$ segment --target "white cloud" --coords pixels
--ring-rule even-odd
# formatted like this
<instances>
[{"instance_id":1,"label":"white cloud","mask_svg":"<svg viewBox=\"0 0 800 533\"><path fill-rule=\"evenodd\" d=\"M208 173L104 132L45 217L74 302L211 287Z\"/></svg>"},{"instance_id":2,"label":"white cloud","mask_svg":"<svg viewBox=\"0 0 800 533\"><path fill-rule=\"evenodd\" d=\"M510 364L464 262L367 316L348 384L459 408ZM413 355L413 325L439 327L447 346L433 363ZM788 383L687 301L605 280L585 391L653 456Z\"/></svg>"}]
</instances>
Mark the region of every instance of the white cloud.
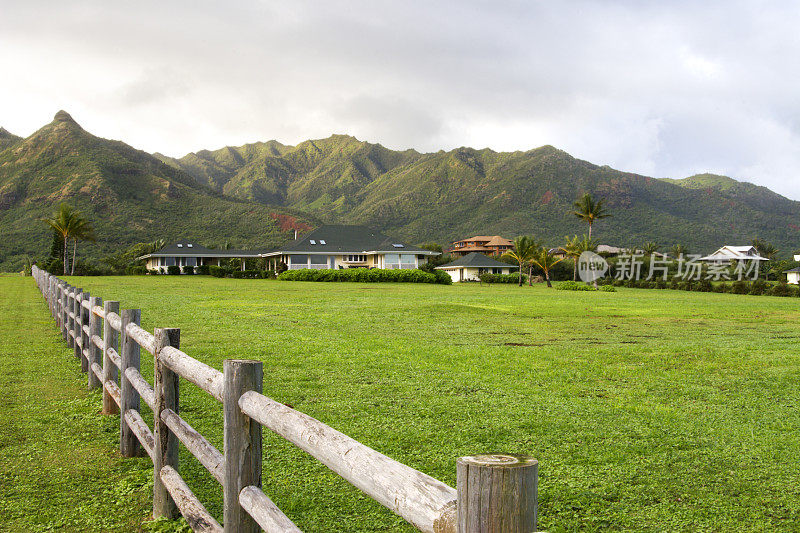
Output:
<instances>
[{"instance_id":1,"label":"white cloud","mask_svg":"<svg viewBox=\"0 0 800 533\"><path fill-rule=\"evenodd\" d=\"M18 134L29 134L64 107L89 131L148 150L179 156L189 151L275 138L288 144L343 132L394 148L445 149L466 145L504 150L527 149L549 143L593 162L644 174L675 177L711 170L768 186L800 200L800 73L793 58L800 56L796 28L800 22L800 4L769 2L633 2L629 1L511 2L260 2L141 2L122 4L94 1L55 4L33 0L4 6L0 24L0 57L6 77L0 87L0 125Z\"/></svg>"}]
</instances>

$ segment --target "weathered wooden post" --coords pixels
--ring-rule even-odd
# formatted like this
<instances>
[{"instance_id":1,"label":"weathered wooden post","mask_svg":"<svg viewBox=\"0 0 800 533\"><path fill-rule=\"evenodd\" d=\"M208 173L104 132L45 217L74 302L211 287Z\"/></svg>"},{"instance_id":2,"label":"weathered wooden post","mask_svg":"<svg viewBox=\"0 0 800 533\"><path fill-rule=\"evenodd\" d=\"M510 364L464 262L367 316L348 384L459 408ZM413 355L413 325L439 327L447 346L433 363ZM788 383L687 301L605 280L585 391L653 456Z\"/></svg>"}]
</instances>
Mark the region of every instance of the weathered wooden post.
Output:
<instances>
[{"instance_id":1,"label":"weathered wooden post","mask_svg":"<svg viewBox=\"0 0 800 533\"><path fill-rule=\"evenodd\" d=\"M154 414L154 458L153 518L165 517L170 519L178 517L178 510L161 479L160 473L163 466L171 466L178 472L178 443L177 438L169 429L160 416L165 409L170 409L176 413L179 413L179 384L178 375L171 370L159 358L161 350L168 346L179 348L180 338L180 329L166 328L155 328L155 357L154 380L155 407Z\"/></svg>"},{"instance_id":2,"label":"weathered wooden post","mask_svg":"<svg viewBox=\"0 0 800 533\"><path fill-rule=\"evenodd\" d=\"M101 385L100 379L96 375L92 368L92 364L101 362L101 350L93 341L94 336L101 336L102 332L101 319L93 311L94 307L102 305L102 298L98 297L90 297L89 324L90 332L89 336L88 379L88 389L93 390L97 388Z\"/></svg>"},{"instance_id":3,"label":"weathered wooden post","mask_svg":"<svg viewBox=\"0 0 800 533\"><path fill-rule=\"evenodd\" d=\"M457 483L458 533L485 533L492 532L515 533L530 533L536 531L538 498L538 461L530 457L518 455L491 454L465 457L457 459Z\"/></svg>"},{"instance_id":4,"label":"weathered wooden post","mask_svg":"<svg viewBox=\"0 0 800 533\"><path fill-rule=\"evenodd\" d=\"M81 336L81 322L80 324L81 316L80 309L82 288L74 288L74 297L71 310L74 316L73 321L73 326L74 354L77 359L81 356L80 352L81 348L79 347Z\"/></svg>"},{"instance_id":5,"label":"weathered wooden post","mask_svg":"<svg viewBox=\"0 0 800 533\"><path fill-rule=\"evenodd\" d=\"M121 323L120 352L121 363L120 368L120 387L121 391L120 400L120 452L123 457L135 457L141 455L143 451L138 439L126 422L124 416L127 410L140 410L140 399L138 391L132 385L125 374L126 368L140 369L140 348L138 343L128 336L126 329L128 324L140 325L141 313L140 309L126 309L121 311Z\"/></svg>"},{"instance_id":6,"label":"weathered wooden post","mask_svg":"<svg viewBox=\"0 0 800 533\"><path fill-rule=\"evenodd\" d=\"M250 485L261 487L262 436L261 425L242 413L238 403L240 397L247 391L262 392L263 374L262 362L247 360L225 360L223 364L224 382L223 408L224 412L224 447L225 469L223 489L224 509L223 521L225 533L258 533L262 529L239 504L239 494L242 489Z\"/></svg>"},{"instance_id":7,"label":"weathered wooden post","mask_svg":"<svg viewBox=\"0 0 800 533\"><path fill-rule=\"evenodd\" d=\"M88 336L84 330L84 326L89 326L89 321L91 313L88 312L83 304L91 299L91 296L89 292L82 293L81 302L78 308L81 318L81 326L80 330L81 338L81 352L80 350L81 371L85 372L89 371L88 361L89 351Z\"/></svg>"},{"instance_id":8,"label":"weathered wooden post","mask_svg":"<svg viewBox=\"0 0 800 533\"><path fill-rule=\"evenodd\" d=\"M104 341L103 358L103 390L102 413L107 415L119 413L119 408L105 386L107 381L116 379L116 368L114 364L110 359L108 349L112 348L119 353L118 332L111 326L107 316L111 313L119 313L119 301L108 301L104 303L104 312L103 337Z\"/></svg>"},{"instance_id":9,"label":"weathered wooden post","mask_svg":"<svg viewBox=\"0 0 800 533\"><path fill-rule=\"evenodd\" d=\"M63 330L62 333L64 340L68 342L69 338L69 300L68 293L70 289L70 286L64 282L62 284L63 291L62 300L62 326Z\"/></svg>"},{"instance_id":10,"label":"weathered wooden post","mask_svg":"<svg viewBox=\"0 0 800 533\"><path fill-rule=\"evenodd\" d=\"M76 289L72 286L68 286L67 305L65 310L67 317L67 341L68 347L73 348L74 346L74 326L75 322L73 316L71 316L74 312L74 302Z\"/></svg>"}]
</instances>

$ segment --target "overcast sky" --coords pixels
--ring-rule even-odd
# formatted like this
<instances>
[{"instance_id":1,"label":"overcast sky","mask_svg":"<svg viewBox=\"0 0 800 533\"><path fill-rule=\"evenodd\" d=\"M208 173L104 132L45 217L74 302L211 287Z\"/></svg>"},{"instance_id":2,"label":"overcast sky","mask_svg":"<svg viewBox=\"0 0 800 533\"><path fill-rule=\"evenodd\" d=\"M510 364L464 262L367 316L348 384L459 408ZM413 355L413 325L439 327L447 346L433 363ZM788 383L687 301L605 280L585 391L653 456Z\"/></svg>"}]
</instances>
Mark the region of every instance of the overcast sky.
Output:
<instances>
[{"instance_id":1,"label":"overcast sky","mask_svg":"<svg viewBox=\"0 0 800 533\"><path fill-rule=\"evenodd\" d=\"M782 1L721 2L645 1L412 2L260 1L56 2L0 0L0 126L25 137L50 120L57 110L65 109L90 132L177 157L201 149L272 139L289 144L342 132L393 148L433 151L461 146L522 151L549 143L588 161L655 177L683 177L708 170L763 185L800 200L800 2Z\"/></svg>"}]
</instances>

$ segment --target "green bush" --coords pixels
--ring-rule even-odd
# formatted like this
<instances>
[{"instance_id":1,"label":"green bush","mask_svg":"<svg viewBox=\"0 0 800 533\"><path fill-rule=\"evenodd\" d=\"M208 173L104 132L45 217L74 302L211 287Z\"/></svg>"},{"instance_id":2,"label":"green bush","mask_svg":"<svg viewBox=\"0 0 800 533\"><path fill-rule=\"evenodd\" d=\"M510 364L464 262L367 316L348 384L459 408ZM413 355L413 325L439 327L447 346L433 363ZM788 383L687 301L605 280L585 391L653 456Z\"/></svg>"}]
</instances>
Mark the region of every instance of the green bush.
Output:
<instances>
[{"instance_id":1,"label":"green bush","mask_svg":"<svg viewBox=\"0 0 800 533\"><path fill-rule=\"evenodd\" d=\"M603 285L599 287L599 291L606 292L616 292L616 288L612 285Z\"/></svg>"},{"instance_id":2,"label":"green bush","mask_svg":"<svg viewBox=\"0 0 800 533\"><path fill-rule=\"evenodd\" d=\"M220 278L224 278L226 275L226 270L223 268L216 265L210 265L209 268L209 273L214 277Z\"/></svg>"},{"instance_id":3,"label":"green bush","mask_svg":"<svg viewBox=\"0 0 800 533\"><path fill-rule=\"evenodd\" d=\"M769 289L769 287L765 280L761 279L756 279L758 280L753 281L750 287L749 294L754 295L762 295L766 293Z\"/></svg>"},{"instance_id":4,"label":"green bush","mask_svg":"<svg viewBox=\"0 0 800 533\"><path fill-rule=\"evenodd\" d=\"M179 275L180 273L180 267L175 265L173 265L167 267L167 273L170 275Z\"/></svg>"},{"instance_id":5,"label":"green bush","mask_svg":"<svg viewBox=\"0 0 800 533\"><path fill-rule=\"evenodd\" d=\"M694 285L694 290L701 292L711 292L713 288L710 280L706 279L701 279Z\"/></svg>"},{"instance_id":6,"label":"green bush","mask_svg":"<svg viewBox=\"0 0 800 533\"><path fill-rule=\"evenodd\" d=\"M278 276L278 280L291 281L349 282L394 282L417 283L435 283L448 284L452 283L451 277L444 272L440 274L433 274L416 269L394 269L390 270L374 269L301 269L285 271Z\"/></svg>"},{"instance_id":7,"label":"green bush","mask_svg":"<svg viewBox=\"0 0 800 533\"><path fill-rule=\"evenodd\" d=\"M131 265L126 268L126 275L143 275L147 273L147 268L143 265Z\"/></svg>"},{"instance_id":8,"label":"green bush","mask_svg":"<svg viewBox=\"0 0 800 533\"><path fill-rule=\"evenodd\" d=\"M523 284L527 281L527 275L517 272L510 274L498 274L484 273L479 275L480 281L486 283L497 283L518 284L521 275Z\"/></svg>"},{"instance_id":9,"label":"green bush","mask_svg":"<svg viewBox=\"0 0 800 533\"><path fill-rule=\"evenodd\" d=\"M147 274L150 275L157 275L161 274L161 271L158 269L149 269L151 270L147 270Z\"/></svg>"},{"instance_id":10,"label":"green bush","mask_svg":"<svg viewBox=\"0 0 800 533\"><path fill-rule=\"evenodd\" d=\"M595 287L586 284L582 282L572 281L564 281L555 286L557 290L584 291L596 291ZM602 286L605 287L611 287L613 290L613 286Z\"/></svg>"},{"instance_id":11,"label":"green bush","mask_svg":"<svg viewBox=\"0 0 800 533\"><path fill-rule=\"evenodd\" d=\"M201 265L197 267L196 272L197 274L202 275L209 275L210 273L210 265Z\"/></svg>"},{"instance_id":12,"label":"green bush","mask_svg":"<svg viewBox=\"0 0 800 533\"><path fill-rule=\"evenodd\" d=\"M750 290L749 284L743 280L738 280L732 283L731 292L735 294L749 294Z\"/></svg>"},{"instance_id":13,"label":"green bush","mask_svg":"<svg viewBox=\"0 0 800 533\"><path fill-rule=\"evenodd\" d=\"M183 274L192 275L195 273L195 268L196 267L187 265L182 267L182 272Z\"/></svg>"},{"instance_id":14,"label":"green bush","mask_svg":"<svg viewBox=\"0 0 800 533\"><path fill-rule=\"evenodd\" d=\"M787 283L778 283L770 289L768 294L774 296L787 297L792 295L792 290Z\"/></svg>"}]
</instances>

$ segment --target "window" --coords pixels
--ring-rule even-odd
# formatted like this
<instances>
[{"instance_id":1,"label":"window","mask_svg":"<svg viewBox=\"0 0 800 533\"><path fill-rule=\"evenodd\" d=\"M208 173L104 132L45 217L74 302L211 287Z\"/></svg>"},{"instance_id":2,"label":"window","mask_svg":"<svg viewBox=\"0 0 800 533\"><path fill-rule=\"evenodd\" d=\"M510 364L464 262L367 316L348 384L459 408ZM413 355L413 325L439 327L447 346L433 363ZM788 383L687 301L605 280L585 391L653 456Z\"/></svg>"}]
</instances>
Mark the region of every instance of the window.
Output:
<instances>
[{"instance_id":1,"label":"window","mask_svg":"<svg viewBox=\"0 0 800 533\"><path fill-rule=\"evenodd\" d=\"M316 241L315 240L311 240L309 241L311 245L315 245L316 243Z\"/></svg>"},{"instance_id":2,"label":"window","mask_svg":"<svg viewBox=\"0 0 800 533\"><path fill-rule=\"evenodd\" d=\"M345 261L348 262L366 262L366 255L356 254L354 255L349 255L345 256Z\"/></svg>"},{"instance_id":3,"label":"window","mask_svg":"<svg viewBox=\"0 0 800 533\"><path fill-rule=\"evenodd\" d=\"M308 256L306 255L301 255L297 254L299 255L290 255L289 257L289 261L291 265L307 265L308 263Z\"/></svg>"},{"instance_id":4,"label":"window","mask_svg":"<svg viewBox=\"0 0 800 533\"><path fill-rule=\"evenodd\" d=\"M192 243L188 243L187 246L188 248L192 248L193 246L193 244Z\"/></svg>"},{"instance_id":5,"label":"window","mask_svg":"<svg viewBox=\"0 0 800 533\"><path fill-rule=\"evenodd\" d=\"M178 248L182 248L183 246L183 244L179 243L177 245Z\"/></svg>"},{"instance_id":6,"label":"window","mask_svg":"<svg viewBox=\"0 0 800 533\"><path fill-rule=\"evenodd\" d=\"M176 261L175 257L166 257L166 266L175 266L176 262Z\"/></svg>"},{"instance_id":7,"label":"window","mask_svg":"<svg viewBox=\"0 0 800 533\"><path fill-rule=\"evenodd\" d=\"M400 255L398 254L386 253L384 260L384 267L388 269L396 269L400 268Z\"/></svg>"},{"instance_id":8,"label":"window","mask_svg":"<svg viewBox=\"0 0 800 533\"><path fill-rule=\"evenodd\" d=\"M310 256L311 260L311 264L314 265L327 265L328 261L328 256L326 255L312 255Z\"/></svg>"},{"instance_id":9,"label":"window","mask_svg":"<svg viewBox=\"0 0 800 533\"><path fill-rule=\"evenodd\" d=\"M322 239L320 239L319 242L322 245L326 245L326 241Z\"/></svg>"},{"instance_id":10,"label":"window","mask_svg":"<svg viewBox=\"0 0 800 533\"><path fill-rule=\"evenodd\" d=\"M197 258L195 257L187 257L186 260L185 265L188 266L193 266L191 267L197 266Z\"/></svg>"},{"instance_id":11,"label":"window","mask_svg":"<svg viewBox=\"0 0 800 533\"><path fill-rule=\"evenodd\" d=\"M396 243L392 245L395 248L404 248L404 245L402 244Z\"/></svg>"}]
</instances>

